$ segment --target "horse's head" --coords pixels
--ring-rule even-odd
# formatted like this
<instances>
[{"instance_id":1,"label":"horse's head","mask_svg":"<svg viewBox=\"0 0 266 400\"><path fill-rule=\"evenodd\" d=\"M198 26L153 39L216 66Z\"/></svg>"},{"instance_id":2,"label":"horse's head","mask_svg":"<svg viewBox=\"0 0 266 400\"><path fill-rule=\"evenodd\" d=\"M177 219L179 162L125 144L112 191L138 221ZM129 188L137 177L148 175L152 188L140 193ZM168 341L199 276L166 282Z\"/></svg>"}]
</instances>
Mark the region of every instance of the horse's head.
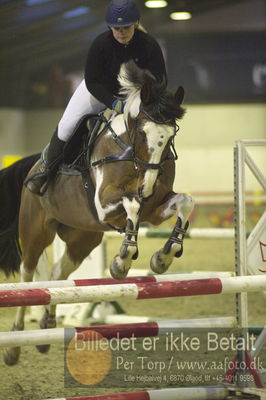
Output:
<instances>
[{"instance_id":1,"label":"horse's head","mask_svg":"<svg viewBox=\"0 0 266 400\"><path fill-rule=\"evenodd\" d=\"M177 121L183 117L185 111L181 106L184 96L184 91L182 87L178 88L175 94L168 92L166 88L166 80L157 81L151 73L145 70L139 69L133 61L122 66L119 77L119 81L122 88L120 93L125 94L127 98L124 115L131 141L134 146L135 158L136 165L140 172L144 174L141 192L144 198L148 197L152 194L154 185L160 168L167 156L171 144L178 129Z\"/></svg>"}]
</instances>

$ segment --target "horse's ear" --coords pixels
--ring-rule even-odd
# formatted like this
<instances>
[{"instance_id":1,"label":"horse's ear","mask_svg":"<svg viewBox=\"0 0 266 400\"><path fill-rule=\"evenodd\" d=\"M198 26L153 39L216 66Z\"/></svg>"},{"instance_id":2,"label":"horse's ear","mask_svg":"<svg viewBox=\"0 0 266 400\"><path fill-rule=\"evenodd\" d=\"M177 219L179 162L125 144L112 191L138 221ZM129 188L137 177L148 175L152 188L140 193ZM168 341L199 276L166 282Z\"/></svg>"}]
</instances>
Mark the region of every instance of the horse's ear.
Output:
<instances>
[{"instance_id":1,"label":"horse's ear","mask_svg":"<svg viewBox=\"0 0 266 400\"><path fill-rule=\"evenodd\" d=\"M176 92L174 97L175 97L176 102L180 105L181 105L184 99L185 91L184 93L184 88L181 86L179 86Z\"/></svg>"}]
</instances>

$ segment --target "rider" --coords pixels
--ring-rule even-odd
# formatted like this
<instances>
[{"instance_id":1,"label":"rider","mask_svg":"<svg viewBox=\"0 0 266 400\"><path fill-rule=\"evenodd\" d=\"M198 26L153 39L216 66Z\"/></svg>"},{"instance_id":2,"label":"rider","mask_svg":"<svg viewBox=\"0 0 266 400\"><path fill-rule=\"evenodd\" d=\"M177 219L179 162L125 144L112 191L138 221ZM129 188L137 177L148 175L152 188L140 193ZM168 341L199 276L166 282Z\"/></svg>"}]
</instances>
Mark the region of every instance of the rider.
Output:
<instances>
[{"instance_id":1,"label":"rider","mask_svg":"<svg viewBox=\"0 0 266 400\"><path fill-rule=\"evenodd\" d=\"M119 84L117 78L121 64L133 59L139 67L150 71L156 78L161 79L167 75L163 55L160 47L154 38L143 30L139 25L140 14L133 0L112 0L108 6L106 14L106 22L108 26L108 30L98 36L91 45L87 57L85 69L85 77L77 88L69 102L48 147L47 160L37 173L28 179L25 183L29 190L37 194L41 195L46 191L48 179L54 175L62 158L62 153L65 143L75 132L75 128L82 117L88 114L96 114L107 108L113 109L118 113L123 113L124 101L119 95Z\"/></svg>"}]
</instances>

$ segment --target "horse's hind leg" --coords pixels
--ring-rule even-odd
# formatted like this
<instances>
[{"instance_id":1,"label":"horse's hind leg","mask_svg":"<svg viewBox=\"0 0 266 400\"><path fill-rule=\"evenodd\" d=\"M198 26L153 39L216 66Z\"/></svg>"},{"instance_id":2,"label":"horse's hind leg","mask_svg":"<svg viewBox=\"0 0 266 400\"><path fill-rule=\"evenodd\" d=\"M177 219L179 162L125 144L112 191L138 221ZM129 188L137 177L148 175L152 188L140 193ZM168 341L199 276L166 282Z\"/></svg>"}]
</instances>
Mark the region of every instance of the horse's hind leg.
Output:
<instances>
[{"instance_id":1,"label":"horse's hind leg","mask_svg":"<svg viewBox=\"0 0 266 400\"><path fill-rule=\"evenodd\" d=\"M177 194L172 192L165 203L156 210L155 218L152 222L157 224L162 222L173 216L177 217L176 223L170 237L165 244L163 248L158 251L152 256L150 264L153 271L161 274L167 270L175 257L181 257L183 250L183 241L185 233L188 227L188 219L194 207L194 202L191 196L184 194Z\"/></svg>"},{"instance_id":2,"label":"horse's hind leg","mask_svg":"<svg viewBox=\"0 0 266 400\"><path fill-rule=\"evenodd\" d=\"M44 227L42 219L43 215L38 213L31 223L31 226L25 226L21 232L21 236L22 257L23 261L20 268L21 278L21 282L31 282L39 259L39 258L43 251L53 240L55 233L51 226ZM11 347L4 350L4 360L7 365L13 365L18 362L20 353L20 347ZM26 308L26 306L19 306L17 310L14 323L12 329L13 331L24 330L24 319Z\"/></svg>"},{"instance_id":3,"label":"horse's hind leg","mask_svg":"<svg viewBox=\"0 0 266 400\"><path fill-rule=\"evenodd\" d=\"M3 355L4 359L4 362L8 365L14 365L18 362L20 354L21 348L19 347L12 347L10 348L4 349ZM15 319L11 330L14 331L19 331L24 330L24 319L26 308L25 306L21 306L17 308ZM22 262L20 266L21 282L28 282L32 281L34 270L29 272L26 271L24 267L24 263Z\"/></svg>"},{"instance_id":4,"label":"horse's hind leg","mask_svg":"<svg viewBox=\"0 0 266 400\"><path fill-rule=\"evenodd\" d=\"M92 250L100 244L103 236L103 232L87 232L78 230L62 225L60 225L57 233L66 244L66 248L63 255L54 265L52 269L50 280L66 280L71 273L77 269L85 258L90 254ZM50 305L45 307L45 311L40 323L40 329L52 328L56 326L56 305ZM44 345L36 346L39 351L43 353L49 352L50 344Z\"/></svg>"},{"instance_id":5,"label":"horse's hind leg","mask_svg":"<svg viewBox=\"0 0 266 400\"><path fill-rule=\"evenodd\" d=\"M50 280L63 280L67 279L68 275L75 270L78 266L75 265L69 257L67 249L58 261L53 265ZM56 306L49 305L45 307L44 313L39 323L40 329L56 328ZM41 353L47 353L50 348L50 344L46 344L44 345L36 345L37 350Z\"/></svg>"}]
</instances>

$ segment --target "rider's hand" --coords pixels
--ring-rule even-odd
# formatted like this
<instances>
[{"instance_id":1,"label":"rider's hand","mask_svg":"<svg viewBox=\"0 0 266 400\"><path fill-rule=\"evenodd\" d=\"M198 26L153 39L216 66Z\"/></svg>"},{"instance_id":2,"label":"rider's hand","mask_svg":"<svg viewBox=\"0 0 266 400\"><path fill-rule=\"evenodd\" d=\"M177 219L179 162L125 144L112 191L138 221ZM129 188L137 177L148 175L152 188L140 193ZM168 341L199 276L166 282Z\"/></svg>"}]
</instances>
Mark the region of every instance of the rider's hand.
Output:
<instances>
[{"instance_id":1,"label":"rider's hand","mask_svg":"<svg viewBox=\"0 0 266 400\"><path fill-rule=\"evenodd\" d=\"M124 108L125 104L125 100L120 98L118 98L114 100L112 104L112 109L116 111L118 113L123 113Z\"/></svg>"}]
</instances>

